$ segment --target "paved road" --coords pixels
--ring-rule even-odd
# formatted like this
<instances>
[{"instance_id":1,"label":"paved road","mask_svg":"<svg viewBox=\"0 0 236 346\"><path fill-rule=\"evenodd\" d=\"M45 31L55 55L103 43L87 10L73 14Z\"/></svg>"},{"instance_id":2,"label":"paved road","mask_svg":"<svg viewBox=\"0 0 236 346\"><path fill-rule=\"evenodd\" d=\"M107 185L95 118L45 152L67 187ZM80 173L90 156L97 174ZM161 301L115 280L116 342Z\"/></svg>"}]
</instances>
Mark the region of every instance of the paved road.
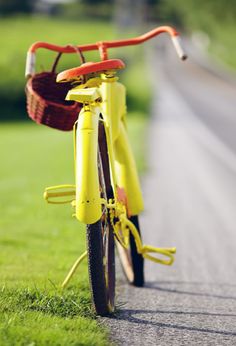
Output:
<instances>
[{"instance_id":1,"label":"paved road","mask_svg":"<svg viewBox=\"0 0 236 346\"><path fill-rule=\"evenodd\" d=\"M143 183L144 194L146 209L141 220L145 243L161 246L177 246L176 263L171 267L165 267L146 262L146 288L129 288L122 279L119 287L120 313L114 318L105 320L111 329L112 338L120 345L236 345L236 135L236 87L227 83L199 66L190 59L187 63L180 63L168 47L159 47L159 56L156 47L149 56L155 90L153 109L153 117L149 133L149 140L150 153L149 157L150 169Z\"/></svg>"}]
</instances>

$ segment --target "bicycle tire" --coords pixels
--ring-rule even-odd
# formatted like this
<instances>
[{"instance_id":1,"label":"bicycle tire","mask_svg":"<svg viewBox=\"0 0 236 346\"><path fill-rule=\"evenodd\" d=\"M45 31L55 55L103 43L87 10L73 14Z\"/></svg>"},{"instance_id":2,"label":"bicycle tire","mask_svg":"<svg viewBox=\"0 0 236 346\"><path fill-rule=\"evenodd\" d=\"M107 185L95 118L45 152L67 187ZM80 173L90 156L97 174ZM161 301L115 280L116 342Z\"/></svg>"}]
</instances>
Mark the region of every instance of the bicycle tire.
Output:
<instances>
[{"instance_id":1,"label":"bicycle tire","mask_svg":"<svg viewBox=\"0 0 236 346\"><path fill-rule=\"evenodd\" d=\"M115 260L114 237L113 229L112 229L109 217L109 212L104 205L103 208L103 215L96 223L87 225L87 239L88 261L88 265L90 288L94 307L97 314L103 316L110 314L114 311L115 303ZM107 152L107 147L105 139L105 131L102 124L99 127L99 143L98 166L101 193L101 197L107 199L112 198L112 191L109 170L109 160Z\"/></svg>"},{"instance_id":2,"label":"bicycle tire","mask_svg":"<svg viewBox=\"0 0 236 346\"><path fill-rule=\"evenodd\" d=\"M129 245L128 249L123 248L117 240L117 246L119 257L123 271L128 282L132 285L138 287L143 287L145 282L144 275L144 261L143 256L138 253L133 235L132 235L130 231ZM136 227L141 237L141 232L137 215L129 217L129 219Z\"/></svg>"}]
</instances>

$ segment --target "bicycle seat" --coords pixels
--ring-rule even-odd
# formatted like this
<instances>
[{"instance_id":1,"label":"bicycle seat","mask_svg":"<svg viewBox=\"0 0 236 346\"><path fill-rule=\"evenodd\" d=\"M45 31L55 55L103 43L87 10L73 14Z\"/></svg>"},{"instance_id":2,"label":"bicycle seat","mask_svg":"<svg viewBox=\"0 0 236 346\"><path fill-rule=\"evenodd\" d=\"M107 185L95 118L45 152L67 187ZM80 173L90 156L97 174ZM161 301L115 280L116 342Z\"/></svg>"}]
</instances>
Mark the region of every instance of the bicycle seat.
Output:
<instances>
[{"instance_id":1,"label":"bicycle seat","mask_svg":"<svg viewBox=\"0 0 236 346\"><path fill-rule=\"evenodd\" d=\"M106 60L98 62L89 62L85 63L78 67L70 69L63 71L57 75L57 82L67 82L78 78L79 76L89 74L91 73L104 71L109 70L124 69L125 65L123 61L119 59L109 59L111 60Z\"/></svg>"}]
</instances>

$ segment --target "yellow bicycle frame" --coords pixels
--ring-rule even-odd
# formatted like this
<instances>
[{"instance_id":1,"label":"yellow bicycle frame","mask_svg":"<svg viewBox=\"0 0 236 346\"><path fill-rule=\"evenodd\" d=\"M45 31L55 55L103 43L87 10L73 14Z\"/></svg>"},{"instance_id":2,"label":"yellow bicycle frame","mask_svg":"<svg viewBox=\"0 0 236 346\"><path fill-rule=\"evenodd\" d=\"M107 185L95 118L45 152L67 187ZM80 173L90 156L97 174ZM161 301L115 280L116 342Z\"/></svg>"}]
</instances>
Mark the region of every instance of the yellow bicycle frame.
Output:
<instances>
[{"instance_id":1,"label":"yellow bicycle frame","mask_svg":"<svg viewBox=\"0 0 236 346\"><path fill-rule=\"evenodd\" d=\"M143 209L143 200L138 176L136 166L126 131L125 120L126 115L125 92L125 88L121 83L117 82L117 78L109 76L109 77L104 74L98 87L84 88L82 89L77 87L70 90L67 96L67 100L74 100L78 102L83 102L84 106L80 113L76 129L75 144L76 200L75 205L76 209L75 214L77 219L82 222L88 224L94 223L100 219L102 212L102 201L100 197L100 191L97 166L98 148L98 131L99 121L103 121L105 130L110 164L110 172L115 202L117 198L116 193L117 187L125 189L128 202L128 210L131 215L138 215Z\"/></svg>"},{"instance_id":2,"label":"yellow bicycle frame","mask_svg":"<svg viewBox=\"0 0 236 346\"><path fill-rule=\"evenodd\" d=\"M103 204L107 209L109 216L109 221L117 240L124 248L128 249L130 232L133 235L138 253L144 257L160 264L171 265L174 261L175 248L158 248L142 244L141 238L137 228L130 220L130 216L139 214L143 209L143 200L136 167L126 130L126 117L125 88L115 76L116 71L112 70L93 78L88 74L84 77L85 83L77 86L69 91L66 99L76 101L84 105L74 126L75 177L76 181L75 185L68 184L49 187L45 189L44 198L49 203L58 204L71 203L75 210L75 215L78 220L86 224L92 224L102 218ZM172 27L164 26L155 29L144 35L133 39L110 42L100 42L75 48L70 45L63 47L42 42L37 42L31 46L27 56L26 73L27 77L34 75L35 55L36 48L44 48L69 53L75 50L79 52L99 49L102 61L108 60L107 48L139 44L163 32L169 33L179 56L183 61L187 57L180 44L178 34ZM110 169L110 175L114 198L101 198L98 166L99 124L102 120L104 125ZM64 282L63 287L68 283L79 264L86 256L86 251L75 263ZM74 71L69 80L81 83L82 79L74 76ZM159 258L149 253L165 255L168 259ZM62 77L57 80L61 82L68 79ZM119 65L118 69L124 65Z\"/></svg>"},{"instance_id":3,"label":"yellow bicycle frame","mask_svg":"<svg viewBox=\"0 0 236 346\"><path fill-rule=\"evenodd\" d=\"M138 215L143 209L143 200L136 166L126 131L126 116L125 87L119 83L114 71L108 71L100 77L89 79L85 84L77 86L68 92L66 99L76 101L83 104L78 120L74 126L75 185L66 185L50 187L45 190L44 197L49 203L71 203L75 209L75 216L81 223L92 224L99 220L102 216L103 204L108 208L110 215L110 221L117 239L123 247L128 248L129 244L129 231L134 235L137 252L145 258L164 265L172 265L176 248L158 248L147 245L143 245L137 229L129 219L130 215ZM101 196L98 167L99 122L103 122L106 138L110 169L110 175L114 198L105 201ZM86 252L75 262L63 284L63 288L67 285L79 264L86 257ZM151 253L165 255L168 259L161 258L151 255Z\"/></svg>"}]
</instances>

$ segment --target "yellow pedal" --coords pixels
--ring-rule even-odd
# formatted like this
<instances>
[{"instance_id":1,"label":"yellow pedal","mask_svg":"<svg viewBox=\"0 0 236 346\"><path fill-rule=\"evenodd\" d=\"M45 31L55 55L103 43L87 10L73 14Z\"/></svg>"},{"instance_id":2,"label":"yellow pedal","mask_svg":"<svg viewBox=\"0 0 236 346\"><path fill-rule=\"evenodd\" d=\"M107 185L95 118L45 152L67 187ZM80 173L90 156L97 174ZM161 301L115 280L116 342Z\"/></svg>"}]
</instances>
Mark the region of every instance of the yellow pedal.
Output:
<instances>
[{"instance_id":1,"label":"yellow pedal","mask_svg":"<svg viewBox=\"0 0 236 346\"><path fill-rule=\"evenodd\" d=\"M171 248L158 248L148 245L143 245L141 252L144 258L148 259L154 262L165 265L172 265L175 259L173 255L174 254L176 253L176 249L175 247ZM156 256L150 255L151 253L156 254L158 254L166 257L169 259L161 258Z\"/></svg>"},{"instance_id":2,"label":"yellow pedal","mask_svg":"<svg viewBox=\"0 0 236 346\"><path fill-rule=\"evenodd\" d=\"M59 185L46 188L43 196L46 201L51 204L64 204L73 202L75 198L75 185L72 185L66 184L64 185Z\"/></svg>"},{"instance_id":3,"label":"yellow pedal","mask_svg":"<svg viewBox=\"0 0 236 346\"><path fill-rule=\"evenodd\" d=\"M120 229L124 236L125 233L126 235L127 227L132 234L134 238L137 250L137 252L143 256L145 258L154 262L164 265L172 265L175 259L173 255L177 252L175 247L167 248L159 248L148 245L143 245L143 244L138 231L135 225L129 220L125 214L120 214L119 217L120 221L117 223L120 223ZM121 237L119 235L118 239L123 247L126 247L125 244L120 241ZM158 258L157 254L162 256ZM116 234L117 237L117 231L115 234Z\"/></svg>"}]
</instances>

